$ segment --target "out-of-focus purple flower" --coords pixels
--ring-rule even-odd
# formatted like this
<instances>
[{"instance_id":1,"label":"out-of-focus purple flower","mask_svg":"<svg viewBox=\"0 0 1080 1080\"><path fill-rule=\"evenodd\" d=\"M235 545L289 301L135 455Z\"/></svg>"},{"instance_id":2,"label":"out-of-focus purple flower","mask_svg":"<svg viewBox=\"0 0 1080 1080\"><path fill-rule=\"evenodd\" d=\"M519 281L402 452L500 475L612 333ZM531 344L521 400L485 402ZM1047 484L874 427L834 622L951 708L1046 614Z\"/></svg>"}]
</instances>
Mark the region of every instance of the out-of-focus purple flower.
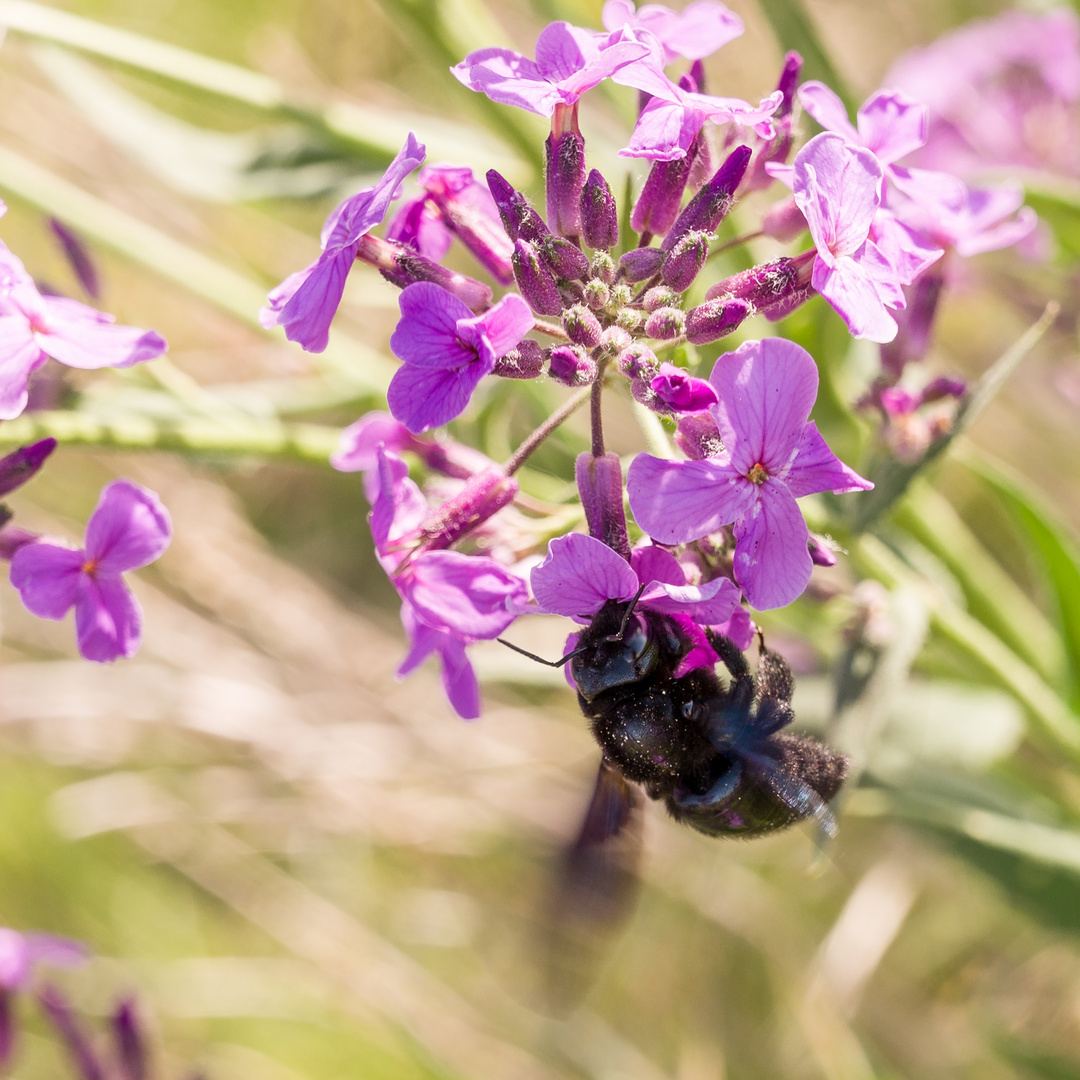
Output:
<instances>
[{"instance_id":1,"label":"out-of-focus purple flower","mask_svg":"<svg viewBox=\"0 0 1080 1080\"><path fill-rule=\"evenodd\" d=\"M873 152L847 143L842 136L827 131L806 143L794 160L795 201L806 219L817 250L811 280L814 289L825 297L841 316L854 336L887 343L897 334L896 324L885 307L902 308L905 303L898 273L870 237L870 229L881 202L882 168Z\"/></svg>"},{"instance_id":2,"label":"out-of-focus purple flower","mask_svg":"<svg viewBox=\"0 0 1080 1080\"><path fill-rule=\"evenodd\" d=\"M51 230L57 239L74 272L76 277L87 296L94 300L100 298L100 278L95 263L80 236L66 224L54 217L49 217L48 223Z\"/></svg>"},{"instance_id":3,"label":"out-of-focus purple flower","mask_svg":"<svg viewBox=\"0 0 1080 1080\"><path fill-rule=\"evenodd\" d=\"M170 515L154 493L128 480L117 480L106 487L87 525L85 548L75 550L44 541L20 546L11 559L11 580L26 607L38 617L60 620L74 605L79 652L88 660L107 662L134 655L141 639L141 611L137 601L123 581L121 574L149 565L165 551L171 539Z\"/></svg>"},{"instance_id":4,"label":"out-of-focus purple flower","mask_svg":"<svg viewBox=\"0 0 1080 1080\"><path fill-rule=\"evenodd\" d=\"M517 294L508 294L482 315L476 317L464 303L439 286L424 282L408 286L398 297L402 316L389 341L392 352L405 363L395 374L388 389L388 404L393 415L415 433L448 423L465 409L478 382L493 370L497 358L513 349L535 324L528 306Z\"/></svg>"},{"instance_id":5,"label":"out-of-focus purple flower","mask_svg":"<svg viewBox=\"0 0 1080 1080\"><path fill-rule=\"evenodd\" d=\"M909 51L897 60L886 76L886 84L908 92L930 108L929 140L916 157L920 165L965 176L1017 166L1077 175L1080 171L1080 136L1075 109L1080 97L1080 21L1074 11L1064 7L1042 14L1011 9L992 19L973 22L927 46Z\"/></svg>"},{"instance_id":6,"label":"out-of-focus purple flower","mask_svg":"<svg viewBox=\"0 0 1080 1080\"><path fill-rule=\"evenodd\" d=\"M28 397L27 385L31 374L51 357L68 366L84 369L126 367L158 357L168 349L165 340L154 331L116 324L113 317L74 300L41 294L17 258L4 245L0 246L0 331L0 419L13 419L24 410Z\"/></svg>"},{"instance_id":7,"label":"out-of-focus purple flower","mask_svg":"<svg viewBox=\"0 0 1080 1080\"><path fill-rule=\"evenodd\" d=\"M703 59L743 33L744 25L740 18L717 0L694 0L679 12L658 4L647 4L636 10L631 0L607 0L603 8L601 19L606 30L615 31L624 26L650 31L663 47L665 64L670 64L680 57L690 60Z\"/></svg>"},{"instance_id":8,"label":"out-of-focus purple flower","mask_svg":"<svg viewBox=\"0 0 1080 1080\"><path fill-rule=\"evenodd\" d=\"M402 181L423 162L426 151L410 132L403 147L378 182L343 201L329 216L323 227L321 238L323 252L313 264L289 276L268 295L269 304L260 311L260 320L265 328L281 324L288 338L309 351L322 352L328 344L329 326L340 303L347 275L355 259L361 238L384 219Z\"/></svg>"},{"instance_id":9,"label":"out-of-focus purple flower","mask_svg":"<svg viewBox=\"0 0 1080 1080\"><path fill-rule=\"evenodd\" d=\"M79 942L65 937L35 932L22 932L9 928L0 928L0 1066L6 1065L11 1058L15 1039L13 1008L13 995L29 987L35 968L42 963L62 967L77 966L86 960L89 951Z\"/></svg>"},{"instance_id":10,"label":"out-of-focus purple flower","mask_svg":"<svg viewBox=\"0 0 1080 1080\"><path fill-rule=\"evenodd\" d=\"M660 365L659 374L651 380L650 387L665 406L676 412L701 412L716 404L718 399L716 391L712 384L705 380L691 376L676 366L665 362Z\"/></svg>"},{"instance_id":11,"label":"out-of-focus purple flower","mask_svg":"<svg viewBox=\"0 0 1080 1080\"><path fill-rule=\"evenodd\" d=\"M514 51L498 48L486 48L474 51L450 71L463 85L499 103L513 105L544 116L551 116L557 104L574 105L583 94L622 67L647 55L654 46L637 39L632 30L623 28L608 34L601 34L556 21L544 29L538 38L535 62Z\"/></svg>"},{"instance_id":12,"label":"out-of-focus purple flower","mask_svg":"<svg viewBox=\"0 0 1080 1080\"><path fill-rule=\"evenodd\" d=\"M734 577L753 607L763 609L785 606L799 596L809 580L811 565L807 544L808 530L796 503L796 498L821 491L848 492L873 487L836 458L808 418L816 396L818 381L816 364L805 350L784 338L751 341L717 360L710 379L720 399L712 411L724 449L716 456L696 461L666 461L641 453L630 466L627 484L631 509L640 527L661 544L694 541L731 523L735 534Z\"/></svg>"},{"instance_id":13,"label":"out-of-focus purple flower","mask_svg":"<svg viewBox=\"0 0 1080 1080\"><path fill-rule=\"evenodd\" d=\"M425 194L405 203L397 213L386 232L386 238L408 245L435 262L441 261L449 248L452 236L457 236L489 272L504 285L514 280L510 260L512 244L501 223L498 210L488 188L475 179L470 168L458 166L439 165L422 169L417 180Z\"/></svg>"},{"instance_id":14,"label":"out-of-focus purple flower","mask_svg":"<svg viewBox=\"0 0 1080 1080\"><path fill-rule=\"evenodd\" d=\"M739 590L728 578L718 578L698 586L687 585L685 572L673 555L656 546L646 545L633 550L630 563L599 540L582 533L573 533L550 540L546 559L530 573L533 596L543 611L586 621L610 599L627 601L634 597L642 585L647 586L638 601L638 606L668 614L684 614L704 625L721 623L729 619L739 600Z\"/></svg>"},{"instance_id":15,"label":"out-of-focus purple flower","mask_svg":"<svg viewBox=\"0 0 1080 1080\"><path fill-rule=\"evenodd\" d=\"M963 189L963 199L958 202L921 202L899 208L905 223L932 242L966 257L1011 246L1029 236L1037 225L1037 216L1031 208L1023 206L1025 195L1020 185L1004 185L989 189Z\"/></svg>"}]
</instances>

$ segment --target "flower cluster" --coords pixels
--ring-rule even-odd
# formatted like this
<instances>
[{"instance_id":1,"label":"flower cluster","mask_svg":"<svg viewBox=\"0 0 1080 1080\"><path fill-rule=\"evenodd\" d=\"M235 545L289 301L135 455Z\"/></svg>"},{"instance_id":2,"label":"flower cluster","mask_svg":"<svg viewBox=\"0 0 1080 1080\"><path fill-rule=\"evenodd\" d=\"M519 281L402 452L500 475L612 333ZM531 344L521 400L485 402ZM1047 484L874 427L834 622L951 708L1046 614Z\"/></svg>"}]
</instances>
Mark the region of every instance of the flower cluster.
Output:
<instances>
[{"instance_id":1,"label":"flower cluster","mask_svg":"<svg viewBox=\"0 0 1080 1080\"><path fill-rule=\"evenodd\" d=\"M790 605L806 588L814 565L835 565L833 547L809 533L797 500L812 493L854 493L874 486L833 454L810 417L819 387L816 360L800 346L777 336L746 340L698 374L695 351L733 333L759 315L776 322L818 294L834 308L854 336L884 345L880 372L864 399L885 417L884 438L902 457L914 452L894 435L903 426L913 432L923 403L964 395L963 383L911 392L897 384L926 350L948 259L1015 244L1035 227L1016 187L970 188L962 177L923 166L932 129L929 108L896 86L874 93L851 122L838 96L818 81L799 84L801 59L793 52L757 104L707 92L702 58L741 35L742 22L717 0L697 0L681 11L607 0L600 32L556 21L540 33L533 57L502 48L479 48L451 69L458 82L496 102L548 117L544 214L494 169L482 181L462 165L426 165L382 238L373 235L404 181L424 163L424 149L411 134L380 182L341 203L324 226L322 256L273 290L263 318L309 349L322 350L352 262L368 263L403 291L390 348L402 363L388 389L390 416L371 414L347 431L334 465L364 472L377 555L402 598L402 617L411 645L402 674L432 652L441 656L447 695L462 716L476 716L480 701L465 646L501 634L520 614L539 610L588 621L610 600L629 601L677 619L694 647L687 664L716 662L705 629L718 630L746 648L754 627L749 612ZM501 467L447 438L424 435L460 417L484 378L550 379L579 391ZM585 398L591 400L592 450L578 459L577 480L586 534L559 535L520 492L513 474L547 435ZM638 90L640 115L621 154L650 164L631 206L619 208L613 191L625 188L588 166L578 115L587 92L606 80ZM809 234L805 246L721 279L698 283L713 257L716 233L740 195L776 181L791 189L766 213L759 232L783 244ZM601 393L619 386L668 426L685 460L638 454L626 473L603 445ZM490 284L440 265L455 238L477 259ZM795 152L799 107L824 129ZM430 477L426 494L408 473L415 458ZM642 537L635 546L623 511L626 497Z\"/></svg>"}]
</instances>

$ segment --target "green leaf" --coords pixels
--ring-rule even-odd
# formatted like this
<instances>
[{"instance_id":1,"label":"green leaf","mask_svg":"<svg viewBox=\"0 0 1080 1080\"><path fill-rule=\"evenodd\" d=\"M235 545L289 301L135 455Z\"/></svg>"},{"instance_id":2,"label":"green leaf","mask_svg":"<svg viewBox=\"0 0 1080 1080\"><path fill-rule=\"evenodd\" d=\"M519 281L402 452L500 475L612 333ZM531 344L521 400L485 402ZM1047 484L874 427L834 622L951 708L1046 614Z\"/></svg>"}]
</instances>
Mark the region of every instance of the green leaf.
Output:
<instances>
[{"instance_id":1,"label":"green leaf","mask_svg":"<svg viewBox=\"0 0 1080 1080\"><path fill-rule=\"evenodd\" d=\"M1031 548L1054 604L1057 624L1066 648L1069 682L1069 699L1074 708L1080 708L1080 547L1045 500L1024 480L1003 464L992 460L983 452L972 449L964 453L962 462L990 486L1031 542Z\"/></svg>"},{"instance_id":2,"label":"green leaf","mask_svg":"<svg viewBox=\"0 0 1080 1080\"><path fill-rule=\"evenodd\" d=\"M1080 183L1064 177L1041 176L1028 179L1026 183L1027 202L1051 229L1062 248L1073 257L1080 256Z\"/></svg>"}]
</instances>

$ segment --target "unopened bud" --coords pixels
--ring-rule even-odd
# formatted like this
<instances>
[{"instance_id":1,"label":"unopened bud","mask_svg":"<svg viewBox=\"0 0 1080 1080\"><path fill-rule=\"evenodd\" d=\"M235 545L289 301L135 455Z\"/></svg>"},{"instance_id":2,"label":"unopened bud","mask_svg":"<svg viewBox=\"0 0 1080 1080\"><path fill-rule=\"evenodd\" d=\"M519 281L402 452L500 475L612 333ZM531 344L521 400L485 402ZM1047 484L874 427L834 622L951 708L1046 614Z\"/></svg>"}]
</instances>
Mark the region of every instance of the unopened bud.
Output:
<instances>
[{"instance_id":1,"label":"unopened bud","mask_svg":"<svg viewBox=\"0 0 1080 1080\"><path fill-rule=\"evenodd\" d=\"M962 399L967 395L968 389L967 384L963 379L946 377L939 377L928 383L922 392L921 398L922 404L931 403L946 398Z\"/></svg>"},{"instance_id":2,"label":"unopened bud","mask_svg":"<svg viewBox=\"0 0 1080 1080\"><path fill-rule=\"evenodd\" d=\"M489 189L495 202L507 233L512 241L521 239L531 243L536 243L550 235L550 231L538 213L532 208L527 199L509 184L495 169L487 171L486 177Z\"/></svg>"},{"instance_id":3,"label":"unopened bud","mask_svg":"<svg viewBox=\"0 0 1080 1080\"><path fill-rule=\"evenodd\" d=\"M698 140L696 138L691 149L683 158L672 161L655 161L653 165L631 214L631 226L636 232L662 236L666 234L676 219L693 161Z\"/></svg>"},{"instance_id":4,"label":"unopened bud","mask_svg":"<svg viewBox=\"0 0 1080 1080\"><path fill-rule=\"evenodd\" d=\"M469 479L457 494L434 509L423 522L420 529L422 537L418 550L438 550L447 548L513 501L518 491L518 483L499 466L493 466Z\"/></svg>"},{"instance_id":5,"label":"unopened bud","mask_svg":"<svg viewBox=\"0 0 1080 1080\"><path fill-rule=\"evenodd\" d=\"M30 480L39 470L45 461L57 446L57 440L51 437L18 449L0 459L0 497L6 496Z\"/></svg>"},{"instance_id":6,"label":"unopened bud","mask_svg":"<svg viewBox=\"0 0 1080 1080\"><path fill-rule=\"evenodd\" d=\"M811 285L807 284L797 288L771 307L764 311L766 318L771 322L776 322L784 318L814 296L816 292Z\"/></svg>"},{"instance_id":7,"label":"unopened bud","mask_svg":"<svg viewBox=\"0 0 1080 1080\"><path fill-rule=\"evenodd\" d=\"M553 276L546 266L541 263L537 249L530 243L518 238L515 245L512 261L515 277L520 293L534 311L542 315L556 315L562 312L563 302Z\"/></svg>"},{"instance_id":8,"label":"unopened bud","mask_svg":"<svg viewBox=\"0 0 1080 1080\"><path fill-rule=\"evenodd\" d=\"M619 307L616 316L616 325L633 334L643 329L648 314L640 309L629 307Z\"/></svg>"},{"instance_id":9,"label":"unopened bud","mask_svg":"<svg viewBox=\"0 0 1080 1080\"><path fill-rule=\"evenodd\" d=\"M735 148L716 172L712 178L695 196L681 213L662 244L663 250L668 251L685 235L692 231L700 231L712 235L731 207L736 189L741 181L751 155L750 147L744 145Z\"/></svg>"},{"instance_id":10,"label":"unopened bud","mask_svg":"<svg viewBox=\"0 0 1080 1080\"><path fill-rule=\"evenodd\" d=\"M642 300L642 304L645 310L650 313L664 307L678 307L680 298L679 293L666 286L656 286L646 292Z\"/></svg>"},{"instance_id":11,"label":"unopened bud","mask_svg":"<svg viewBox=\"0 0 1080 1080\"><path fill-rule=\"evenodd\" d=\"M568 240L553 236L544 240L536 246L541 259L557 280L564 281L586 280L589 273L589 261L587 256L574 244Z\"/></svg>"},{"instance_id":12,"label":"unopened bud","mask_svg":"<svg viewBox=\"0 0 1080 1080\"><path fill-rule=\"evenodd\" d=\"M829 539L810 532L808 539L808 547L811 559L814 565L825 567L835 566L837 562L836 551L836 544Z\"/></svg>"},{"instance_id":13,"label":"unopened bud","mask_svg":"<svg viewBox=\"0 0 1080 1080\"><path fill-rule=\"evenodd\" d=\"M591 310L598 311L606 307L610 301L611 295L608 284L598 278L593 278L585 284L585 303Z\"/></svg>"},{"instance_id":14,"label":"unopened bud","mask_svg":"<svg viewBox=\"0 0 1080 1080\"><path fill-rule=\"evenodd\" d=\"M575 469L576 479L590 535L601 540L629 562L630 552L623 501L623 484L620 461L617 454L610 452L598 457L586 452L577 457Z\"/></svg>"},{"instance_id":15,"label":"unopened bud","mask_svg":"<svg viewBox=\"0 0 1080 1080\"><path fill-rule=\"evenodd\" d=\"M732 299L744 300L757 312L766 312L775 305L784 301L798 286L799 266L794 259L783 257L751 268L712 285L706 292L706 301Z\"/></svg>"},{"instance_id":16,"label":"unopened bud","mask_svg":"<svg viewBox=\"0 0 1080 1080\"><path fill-rule=\"evenodd\" d=\"M632 335L622 328L615 325L604 330L599 348L599 352L608 357L616 357L632 343Z\"/></svg>"},{"instance_id":17,"label":"unopened bud","mask_svg":"<svg viewBox=\"0 0 1080 1080\"><path fill-rule=\"evenodd\" d=\"M631 303L632 297L632 290L628 284L621 282L611 286L611 302L613 306L621 308Z\"/></svg>"},{"instance_id":18,"label":"unopened bud","mask_svg":"<svg viewBox=\"0 0 1080 1080\"><path fill-rule=\"evenodd\" d=\"M581 196L581 216L585 243L591 248L607 250L617 245L619 236L617 204L606 180L599 171L594 169L590 172Z\"/></svg>"},{"instance_id":19,"label":"unopened bud","mask_svg":"<svg viewBox=\"0 0 1080 1080\"><path fill-rule=\"evenodd\" d=\"M575 305L564 314L563 324L568 336L573 343L591 349L600 343L602 332L602 328L595 316L585 305Z\"/></svg>"},{"instance_id":20,"label":"unopened bud","mask_svg":"<svg viewBox=\"0 0 1080 1080\"><path fill-rule=\"evenodd\" d=\"M582 194L585 182L585 163L584 140L578 131L565 131L556 135L554 130L545 143L546 168L545 173L547 201L547 219L551 230L565 237L579 237L582 232Z\"/></svg>"},{"instance_id":21,"label":"unopened bud","mask_svg":"<svg viewBox=\"0 0 1080 1080\"><path fill-rule=\"evenodd\" d=\"M617 361L620 370L629 378L642 380L649 382L659 373L660 363L654 352L641 342L634 342L619 355Z\"/></svg>"},{"instance_id":22,"label":"unopened bud","mask_svg":"<svg viewBox=\"0 0 1080 1080\"><path fill-rule=\"evenodd\" d=\"M753 307L743 299L714 299L704 303L686 313L686 333L688 341L696 345L705 344L720 339L733 331L748 317L753 314Z\"/></svg>"},{"instance_id":23,"label":"unopened bud","mask_svg":"<svg viewBox=\"0 0 1080 1080\"><path fill-rule=\"evenodd\" d=\"M494 375L506 378L521 379L531 379L541 375L544 363L544 352L539 343L531 339L523 339L516 348L496 359L493 371Z\"/></svg>"},{"instance_id":24,"label":"unopened bud","mask_svg":"<svg viewBox=\"0 0 1080 1080\"><path fill-rule=\"evenodd\" d=\"M357 259L376 267L385 279L403 289L413 283L422 281L433 282L455 295L474 312L484 311L491 303L492 291L487 285L450 269L400 244L382 239L369 233L361 237L357 249Z\"/></svg>"},{"instance_id":25,"label":"unopened bud","mask_svg":"<svg viewBox=\"0 0 1080 1080\"><path fill-rule=\"evenodd\" d=\"M684 416L679 419L674 439L677 446L691 459L698 460L716 456L723 450L723 445L716 422L711 413L701 412Z\"/></svg>"},{"instance_id":26,"label":"unopened bud","mask_svg":"<svg viewBox=\"0 0 1080 1080\"><path fill-rule=\"evenodd\" d=\"M686 313L679 309L670 307L656 309L646 320L645 331L649 337L659 340L672 340L681 336L684 332L686 321Z\"/></svg>"},{"instance_id":27,"label":"unopened bud","mask_svg":"<svg viewBox=\"0 0 1080 1080\"><path fill-rule=\"evenodd\" d=\"M665 253L657 248L645 247L631 250L625 253L619 260L619 272L621 277L630 282L644 281L658 273L665 258Z\"/></svg>"},{"instance_id":28,"label":"unopened bud","mask_svg":"<svg viewBox=\"0 0 1080 1080\"><path fill-rule=\"evenodd\" d=\"M596 251L593 256L590 265L589 274L591 278L600 280L609 286L615 281L616 267L615 263L608 251Z\"/></svg>"},{"instance_id":29,"label":"unopened bud","mask_svg":"<svg viewBox=\"0 0 1080 1080\"><path fill-rule=\"evenodd\" d=\"M96 265L81 237L68 226L55 217L49 217L48 222L49 226L59 242L66 257L82 289L93 300L99 299L101 294L100 279Z\"/></svg>"},{"instance_id":30,"label":"unopened bud","mask_svg":"<svg viewBox=\"0 0 1080 1080\"><path fill-rule=\"evenodd\" d=\"M561 345L551 349L549 356L549 374L554 380L571 387L578 387L591 384L597 376L597 364L584 350L576 346Z\"/></svg>"},{"instance_id":31,"label":"unopened bud","mask_svg":"<svg viewBox=\"0 0 1080 1080\"><path fill-rule=\"evenodd\" d=\"M662 282L678 293L682 293L691 286L703 266L708 253L711 234L695 230L685 234L671 248L661 270Z\"/></svg>"}]
</instances>

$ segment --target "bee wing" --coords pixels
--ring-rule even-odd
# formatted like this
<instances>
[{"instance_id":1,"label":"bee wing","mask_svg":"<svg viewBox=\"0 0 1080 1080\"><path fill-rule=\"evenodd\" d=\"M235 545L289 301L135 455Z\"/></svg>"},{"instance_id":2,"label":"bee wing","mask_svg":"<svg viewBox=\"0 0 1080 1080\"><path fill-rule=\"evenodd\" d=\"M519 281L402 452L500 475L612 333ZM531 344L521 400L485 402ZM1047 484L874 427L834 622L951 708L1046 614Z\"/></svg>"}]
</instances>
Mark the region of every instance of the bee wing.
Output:
<instances>
[{"instance_id":1,"label":"bee wing","mask_svg":"<svg viewBox=\"0 0 1080 1080\"><path fill-rule=\"evenodd\" d=\"M802 777L785 769L781 762L765 754L750 750L741 750L738 755L744 766L775 798L791 810L797 820L812 819L817 827L819 837L828 840L834 839L837 832L836 820L828 805L818 792Z\"/></svg>"},{"instance_id":2,"label":"bee wing","mask_svg":"<svg viewBox=\"0 0 1080 1080\"><path fill-rule=\"evenodd\" d=\"M589 989L609 948L633 910L637 895L642 835L640 794L606 758L601 760L594 791L577 837L564 849L552 892L547 922L547 975L549 1003L561 1012L576 1005Z\"/></svg>"}]
</instances>

